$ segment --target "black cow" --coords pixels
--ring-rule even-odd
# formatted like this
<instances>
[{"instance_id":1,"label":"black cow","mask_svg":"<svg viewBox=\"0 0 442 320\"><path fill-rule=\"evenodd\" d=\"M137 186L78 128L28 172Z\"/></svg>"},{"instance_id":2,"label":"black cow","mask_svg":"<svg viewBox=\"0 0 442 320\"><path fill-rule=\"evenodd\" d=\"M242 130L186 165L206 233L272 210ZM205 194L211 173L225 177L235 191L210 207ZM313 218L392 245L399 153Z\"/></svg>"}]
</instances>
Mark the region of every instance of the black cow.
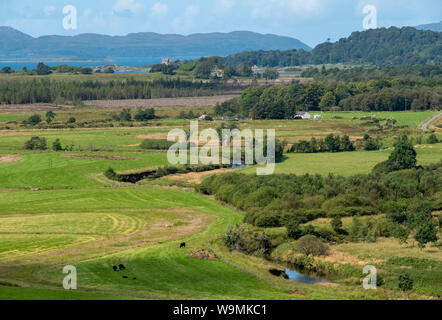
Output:
<instances>
[{"instance_id":1,"label":"black cow","mask_svg":"<svg viewBox=\"0 0 442 320\"><path fill-rule=\"evenodd\" d=\"M128 279L128 276L124 276L121 278L125 279Z\"/></svg>"},{"instance_id":2,"label":"black cow","mask_svg":"<svg viewBox=\"0 0 442 320\"><path fill-rule=\"evenodd\" d=\"M113 269L115 272L119 270L118 269L117 266L113 266Z\"/></svg>"},{"instance_id":3,"label":"black cow","mask_svg":"<svg viewBox=\"0 0 442 320\"><path fill-rule=\"evenodd\" d=\"M120 270L124 270L127 268L122 264L120 264L119 267Z\"/></svg>"},{"instance_id":4,"label":"black cow","mask_svg":"<svg viewBox=\"0 0 442 320\"><path fill-rule=\"evenodd\" d=\"M180 248L185 248L186 247L186 243L184 242L180 244Z\"/></svg>"}]
</instances>

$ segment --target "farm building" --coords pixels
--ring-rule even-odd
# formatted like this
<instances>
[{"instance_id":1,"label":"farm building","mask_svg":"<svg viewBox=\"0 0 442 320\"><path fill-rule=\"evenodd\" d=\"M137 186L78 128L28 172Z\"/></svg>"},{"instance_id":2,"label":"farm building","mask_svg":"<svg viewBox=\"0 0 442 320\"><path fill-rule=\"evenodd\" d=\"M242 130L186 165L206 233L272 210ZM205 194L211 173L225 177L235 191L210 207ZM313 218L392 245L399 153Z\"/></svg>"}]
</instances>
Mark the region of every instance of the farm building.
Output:
<instances>
[{"instance_id":1,"label":"farm building","mask_svg":"<svg viewBox=\"0 0 442 320\"><path fill-rule=\"evenodd\" d=\"M306 112L296 112L295 119L302 119L306 120L311 119L311 117L310 113Z\"/></svg>"}]
</instances>

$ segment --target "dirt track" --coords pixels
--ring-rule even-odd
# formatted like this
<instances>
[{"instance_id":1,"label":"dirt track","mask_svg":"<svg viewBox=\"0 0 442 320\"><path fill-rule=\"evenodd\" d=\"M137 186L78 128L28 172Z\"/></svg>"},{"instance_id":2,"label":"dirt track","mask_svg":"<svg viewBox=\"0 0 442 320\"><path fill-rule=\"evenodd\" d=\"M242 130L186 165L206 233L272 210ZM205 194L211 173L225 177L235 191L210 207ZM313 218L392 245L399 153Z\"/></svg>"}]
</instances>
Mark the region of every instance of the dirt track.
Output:
<instances>
[{"instance_id":1,"label":"dirt track","mask_svg":"<svg viewBox=\"0 0 442 320\"><path fill-rule=\"evenodd\" d=\"M423 125L421 129L425 132L429 132L428 128L431 124L431 123L435 121L440 117L442 116L442 113L439 113L439 114L435 116L428 121Z\"/></svg>"},{"instance_id":2,"label":"dirt track","mask_svg":"<svg viewBox=\"0 0 442 320\"><path fill-rule=\"evenodd\" d=\"M17 161L21 160L21 157L17 155L13 154L9 155L0 155L0 164L8 163Z\"/></svg>"}]
</instances>

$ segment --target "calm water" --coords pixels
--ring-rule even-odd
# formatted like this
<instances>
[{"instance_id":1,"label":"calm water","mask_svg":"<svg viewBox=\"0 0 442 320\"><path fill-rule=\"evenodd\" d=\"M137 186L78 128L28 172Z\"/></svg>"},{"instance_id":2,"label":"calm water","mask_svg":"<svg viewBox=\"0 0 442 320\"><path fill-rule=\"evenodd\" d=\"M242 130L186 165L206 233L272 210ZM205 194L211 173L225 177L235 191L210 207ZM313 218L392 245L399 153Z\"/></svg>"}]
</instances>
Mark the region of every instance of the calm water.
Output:
<instances>
[{"instance_id":1,"label":"calm water","mask_svg":"<svg viewBox=\"0 0 442 320\"><path fill-rule=\"evenodd\" d=\"M47 59L0 59L0 69L6 66L10 67L16 71L20 71L26 66L28 70L35 69L38 63L42 61L49 66L66 65L78 67L90 67L108 65L112 64L116 64L119 66L125 66L140 67L154 64L161 63L162 57L133 57L131 58L112 58L100 60L91 60ZM187 60L195 59L197 57L179 57L176 59Z\"/></svg>"},{"instance_id":2,"label":"calm water","mask_svg":"<svg viewBox=\"0 0 442 320\"><path fill-rule=\"evenodd\" d=\"M290 280L307 284L313 284L321 282L328 282L328 280L314 275L309 274L301 273L298 271L294 270L286 269L286 274L288 275L289 279Z\"/></svg>"}]
</instances>

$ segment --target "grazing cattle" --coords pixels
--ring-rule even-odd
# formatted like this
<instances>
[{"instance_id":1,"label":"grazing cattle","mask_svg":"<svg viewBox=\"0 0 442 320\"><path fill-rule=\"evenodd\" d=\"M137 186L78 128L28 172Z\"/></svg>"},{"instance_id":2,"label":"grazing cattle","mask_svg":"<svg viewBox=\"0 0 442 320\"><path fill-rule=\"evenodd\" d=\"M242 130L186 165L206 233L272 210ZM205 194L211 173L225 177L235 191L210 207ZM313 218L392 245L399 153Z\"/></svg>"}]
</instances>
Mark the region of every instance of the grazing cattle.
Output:
<instances>
[{"instance_id":1,"label":"grazing cattle","mask_svg":"<svg viewBox=\"0 0 442 320\"><path fill-rule=\"evenodd\" d=\"M119 267L120 270L124 270L127 268L122 264L120 264Z\"/></svg>"},{"instance_id":2,"label":"grazing cattle","mask_svg":"<svg viewBox=\"0 0 442 320\"><path fill-rule=\"evenodd\" d=\"M124 276L121 278L125 279L128 279L128 276Z\"/></svg>"},{"instance_id":3,"label":"grazing cattle","mask_svg":"<svg viewBox=\"0 0 442 320\"><path fill-rule=\"evenodd\" d=\"M115 272L119 270L118 269L117 266L113 266L113 269Z\"/></svg>"},{"instance_id":4,"label":"grazing cattle","mask_svg":"<svg viewBox=\"0 0 442 320\"><path fill-rule=\"evenodd\" d=\"M137 278L135 277L133 277L133 280L137 280Z\"/></svg>"},{"instance_id":5,"label":"grazing cattle","mask_svg":"<svg viewBox=\"0 0 442 320\"><path fill-rule=\"evenodd\" d=\"M186 243L184 242L180 244L180 248L185 248L186 247Z\"/></svg>"}]
</instances>

